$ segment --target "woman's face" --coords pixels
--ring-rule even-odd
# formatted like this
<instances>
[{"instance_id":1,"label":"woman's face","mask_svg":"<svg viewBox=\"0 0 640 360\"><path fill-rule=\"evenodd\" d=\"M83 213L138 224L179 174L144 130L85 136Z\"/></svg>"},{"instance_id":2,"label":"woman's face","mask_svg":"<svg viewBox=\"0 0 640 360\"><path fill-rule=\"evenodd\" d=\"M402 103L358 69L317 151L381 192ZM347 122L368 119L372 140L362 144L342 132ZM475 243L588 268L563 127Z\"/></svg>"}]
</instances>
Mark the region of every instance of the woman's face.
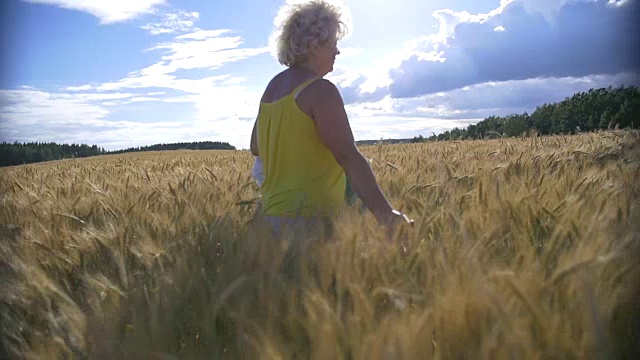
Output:
<instances>
[{"instance_id":1,"label":"woman's face","mask_svg":"<svg viewBox=\"0 0 640 360\"><path fill-rule=\"evenodd\" d=\"M336 55L340 54L340 53L337 47L337 41L335 38L331 38L326 42L317 47L315 51L314 50L318 68L325 74L333 71L334 64Z\"/></svg>"}]
</instances>

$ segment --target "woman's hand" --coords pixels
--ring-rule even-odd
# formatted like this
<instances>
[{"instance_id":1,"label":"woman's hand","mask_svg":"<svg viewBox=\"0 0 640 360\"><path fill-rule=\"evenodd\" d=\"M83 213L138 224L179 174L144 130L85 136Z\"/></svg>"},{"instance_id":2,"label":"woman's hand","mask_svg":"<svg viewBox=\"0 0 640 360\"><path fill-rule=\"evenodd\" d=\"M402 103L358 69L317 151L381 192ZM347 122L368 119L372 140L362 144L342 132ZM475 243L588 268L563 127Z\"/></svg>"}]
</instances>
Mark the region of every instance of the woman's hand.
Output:
<instances>
[{"instance_id":1,"label":"woman's hand","mask_svg":"<svg viewBox=\"0 0 640 360\"><path fill-rule=\"evenodd\" d=\"M390 238L392 238L396 230L400 226L406 226L413 227L414 223L414 220L410 218L405 214L399 211L394 209L387 215L386 219L381 219L382 224L386 227L387 233Z\"/></svg>"}]
</instances>

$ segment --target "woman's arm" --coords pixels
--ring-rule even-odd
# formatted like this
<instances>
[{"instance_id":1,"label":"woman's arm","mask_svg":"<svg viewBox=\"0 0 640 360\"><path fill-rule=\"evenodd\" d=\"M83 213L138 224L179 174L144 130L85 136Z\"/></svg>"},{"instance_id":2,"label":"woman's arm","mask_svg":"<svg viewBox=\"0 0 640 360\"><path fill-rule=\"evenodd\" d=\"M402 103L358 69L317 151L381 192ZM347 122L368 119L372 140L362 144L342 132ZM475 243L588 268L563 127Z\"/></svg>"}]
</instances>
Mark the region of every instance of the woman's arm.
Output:
<instances>
[{"instance_id":1,"label":"woman's arm","mask_svg":"<svg viewBox=\"0 0 640 360\"><path fill-rule=\"evenodd\" d=\"M387 225L397 220L402 215L395 211L386 198L377 183L369 163L357 148L348 120L342 99L337 88L330 82L325 79L314 84L315 95L313 99L312 112L315 122L317 132L319 137L330 150L349 178L356 193L380 223Z\"/></svg>"}]
</instances>

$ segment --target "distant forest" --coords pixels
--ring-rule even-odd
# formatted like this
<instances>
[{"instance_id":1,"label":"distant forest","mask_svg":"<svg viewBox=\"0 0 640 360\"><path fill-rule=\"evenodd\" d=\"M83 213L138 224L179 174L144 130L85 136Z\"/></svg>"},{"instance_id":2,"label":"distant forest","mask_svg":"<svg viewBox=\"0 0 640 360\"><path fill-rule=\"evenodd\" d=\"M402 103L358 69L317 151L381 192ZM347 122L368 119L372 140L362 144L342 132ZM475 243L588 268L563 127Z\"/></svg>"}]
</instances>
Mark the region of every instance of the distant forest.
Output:
<instances>
[{"instance_id":1,"label":"distant forest","mask_svg":"<svg viewBox=\"0 0 640 360\"><path fill-rule=\"evenodd\" d=\"M441 140L456 140L518 136L535 132L541 135L567 134L617 128L640 128L640 88L633 86L626 87L622 86L617 88L600 88L578 93L560 102L540 105L531 115L527 113L504 116L491 116L475 124L462 129L457 128L425 138L421 135L405 141L407 142L419 142ZM227 142L200 142L161 144L111 151L107 151L95 145L62 144L34 142L28 143L10 143L2 142L0 146L0 166L16 165L69 158L79 158L91 156L132 152L188 149L195 150L237 150Z\"/></svg>"},{"instance_id":2,"label":"distant forest","mask_svg":"<svg viewBox=\"0 0 640 360\"><path fill-rule=\"evenodd\" d=\"M131 152L146 151L182 150L236 150L235 147L226 142L214 142L208 141L206 142L173 143L169 144L158 144L149 146L128 148L126 149L108 152L105 154L115 154Z\"/></svg>"},{"instance_id":3,"label":"distant forest","mask_svg":"<svg viewBox=\"0 0 640 360\"><path fill-rule=\"evenodd\" d=\"M17 142L13 143L2 142L0 145L0 166L6 166L17 165L70 158L80 158L99 155L118 154L130 152L173 150L187 149L192 150L236 150L235 147L225 142L217 142L205 141L203 142L173 143L169 144L158 144L149 146L137 147L113 151L108 151L95 145L90 146L85 144L62 144L38 142L20 143Z\"/></svg>"},{"instance_id":4,"label":"distant forest","mask_svg":"<svg viewBox=\"0 0 640 360\"><path fill-rule=\"evenodd\" d=\"M491 116L479 122L464 129L455 128L446 132L426 138L421 135L413 138L411 142L418 142L440 140L456 140L501 137L512 137L530 133L534 131L541 135L568 134L618 128L640 128L640 88L633 86L626 87L622 86L618 88L607 87L578 93L558 103L544 104L536 108L532 115L527 113L504 116Z\"/></svg>"}]
</instances>

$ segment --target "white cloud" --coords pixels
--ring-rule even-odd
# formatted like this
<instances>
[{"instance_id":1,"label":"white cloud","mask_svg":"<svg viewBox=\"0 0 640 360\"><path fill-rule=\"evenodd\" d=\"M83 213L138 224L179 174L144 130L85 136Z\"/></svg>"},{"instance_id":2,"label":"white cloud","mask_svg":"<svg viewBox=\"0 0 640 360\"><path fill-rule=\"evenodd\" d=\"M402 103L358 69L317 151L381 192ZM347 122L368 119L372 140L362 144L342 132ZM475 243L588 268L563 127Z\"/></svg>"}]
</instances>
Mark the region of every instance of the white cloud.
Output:
<instances>
[{"instance_id":1,"label":"white cloud","mask_svg":"<svg viewBox=\"0 0 640 360\"><path fill-rule=\"evenodd\" d=\"M0 132L4 135L13 129L28 129L22 133L36 132L48 126L62 126L88 122L96 124L102 123L110 112L106 108L88 102L90 97L85 95L78 96L69 94L54 94L32 89L25 89L21 90L0 90L0 123L3 128ZM115 98L124 98L124 96L115 96ZM107 96L102 99L110 98ZM92 97L98 94L93 94Z\"/></svg>"},{"instance_id":2,"label":"white cloud","mask_svg":"<svg viewBox=\"0 0 640 360\"><path fill-rule=\"evenodd\" d=\"M93 88L92 86L87 84L88 85L74 86L68 86L63 88L63 90L70 91L85 91L92 90Z\"/></svg>"},{"instance_id":3,"label":"white cloud","mask_svg":"<svg viewBox=\"0 0 640 360\"><path fill-rule=\"evenodd\" d=\"M547 22L554 24L563 6L569 3L586 2L594 2L599 0L513 0L513 2L522 3L524 7L528 12L541 14ZM609 0L608 5L623 5L628 0Z\"/></svg>"},{"instance_id":4,"label":"white cloud","mask_svg":"<svg viewBox=\"0 0 640 360\"><path fill-rule=\"evenodd\" d=\"M340 53L338 56L341 58L349 57L353 57L358 55L364 52L364 48L350 47L346 47L344 48L339 48Z\"/></svg>"},{"instance_id":5,"label":"white cloud","mask_svg":"<svg viewBox=\"0 0 640 360\"><path fill-rule=\"evenodd\" d=\"M132 103L145 102L154 102L163 101L163 99L154 97L146 96L136 96L138 97L133 97L125 100L123 101L111 103L109 104L118 105L123 105ZM104 102L103 105L105 104Z\"/></svg>"},{"instance_id":6,"label":"white cloud","mask_svg":"<svg viewBox=\"0 0 640 360\"><path fill-rule=\"evenodd\" d=\"M504 1L501 1L499 6L487 13L473 14L466 11L459 11L459 12L449 9L442 9L435 11L432 15L439 21L439 30L437 34L424 37L427 40L433 44L440 43L447 44L449 39L455 37L455 28L462 23L484 23L493 17L500 15L515 0L508 0Z\"/></svg>"},{"instance_id":7,"label":"white cloud","mask_svg":"<svg viewBox=\"0 0 640 360\"><path fill-rule=\"evenodd\" d=\"M199 29L190 33L181 35L174 38L177 40L205 40L218 37L230 31L227 29L205 30Z\"/></svg>"},{"instance_id":8,"label":"white cloud","mask_svg":"<svg viewBox=\"0 0 640 360\"><path fill-rule=\"evenodd\" d=\"M157 101L157 99L146 96L136 96L132 94L85 94L51 93L32 88L16 90L0 90L0 141L51 141L61 143L80 143L95 144L110 150L160 143L211 140L226 141L241 146L245 144L246 132L250 134L252 123L236 118L224 118L216 120L220 109L215 107L231 101L231 97L220 97L206 108L206 99L202 98L198 104L202 107L200 117L193 119L185 119L179 118L174 121L162 121L142 122L137 119L112 118L113 112L118 109L112 106L142 101ZM193 103L193 98L185 100Z\"/></svg>"},{"instance_id":9,"label":"white cloud","mask_svg":"<svg viewBox=\"0 0 640 360\"><path fill-rule=\"evenodd\" d=\"M119 100L123 99L132 98L135 94L127 93L81 93L77 94L55 94L62 99L74 100L83 101L94 101L115 100Z\"/></svg>"},{"instance_id":10,"label":"white cloud","mask_svg":"<svg viewBox=\"0 0 640 360\"><path fill-rule=\"evenodd\" d=\"M343 68L336 68L337 75L332 75L328 78L334 82L345 91L350 92L346 98L351 101L357 101L357 98L368 100L373 99L378 100L388 93L388 88L393 82L390 75L390 70L399 68L404 61L414 56L420 61L445 62L445 50L449 41L454 35L455 27L463 22L476 23L482 23L494 16L501 14L513 0L501 0L500 5L496 9L484 14L471 14L465 11L459 12L448 9L440 9L431 14L439 21L438 32L434 34L420 36L405 42L400 49L389 52L372 60L370 64L359 67L358 70ZM346 88L352 86L356 83L356 88L348 90Z\"/></svg>"},{"instance_id":11,"label":"white cloud","mask_svg":"<svg viewBox=\"0 0 640 360\"><path fill-rule=\"evenodd\" d=\"M267 52L267 48L242 48L243 40L237 36L228 36L229 30L205 30L195 29L191 32L174 37L171 41L160 43L146 50L158 53L158 61L138 71L134 71L117 81L93 85L68 86L62 89L63 93L50 93L32 88L0 92L0 133L9 139L68 142L80 139L85 142L95 138L95 133L100 132L99 145L111 149L165 142L212 140L225 141L239 147L245 147L257 112L261 93L247 88L245 77L216 73L202 77L207 71L216 70L225 65ZM163 102L163 107L174 105L178 108L184 108L188 114L175 117L175 122L135 123L136 110L147 122L151 111L139 103ZM129 109L124 112L129 119L122 119L123 113L120 109ZM200 71L190 74L185 71Z\"/></svg>"},{"instance_id":12,"label":"white cloud","mask_svg":"<svg viewBox=\"0 0 640 360\"><path fill-rule=\"evenodd\" d=\"M541 13L548 22L553 23L557 17L561 9L567 1L565 0L515 0L518 2L522 3L527 11L534 13Z\"/></svg>"},{"instance_id":13,"label":"white cloud","mask_svg":"<svg viewBox=\"0 0 640 360\"><path fill-rule=\"evenodd\" d=\"M149 50L166 50L166 55L162 56L162 61L169 61L168 66L178 69L216 69L227 63L245 59L269 51L265 48L238 48L242 43L242 39L238 36L233 37L211 36L194 40L187 37L183 37L172 42L160 44ZM187 42L181 39L189 39Z\"/></svg>"},{"instance_id":14,"label":"white cloud","mask_svg":"<svg viewBox=\"0 0 640 360\"><path fill-rule=\"evenodd\" d=\"M22 0L33 3L54 5L62 8L80 11L88 13L98 18L102 24L108 24L121 22L133 19L142 15L154 12L157 6L165 3L165 0Z\"/></svg>"},{"instance_id":15,"label":"white cloud","mask_svg":"<svg viewBox=\"0 0 640 360\"><path fill-rule=\"evenodd\" d=\"M617 6L622 6L632 0L609 0L608 4L610 5Z\"/></svg>"},{"instance_id":16,"label":"white cloud","mask_svg":"<svg viewBox=\"0 0 640 360\"><path fill-rule=\"evenodd\" d=\"M403 138L411 138L420 134L424 136L429 136L433 133L437 134L451 129L455 127L463 128L472 123L479 121L481 119L467 120L452 120L424 117L407 117L385 116L375 116L373 117L360 117L356 121L352 121L352 130L356 140L400 139Z\"/></svg>"},{"instance_id":17,"label":"white cloud","mask_svg":"<svg viewBox=\"0 0 640 360\"><path fill-rule=\"evenodd\" d=\"M167 12L162 15L162 20L157 22L146 24L140 27L153 35L168 34L179 32L186 32L192 30L195 26L195 21L199 19L199 12L191 12L179 11L177 12Z\"/></svg>"},{"instance_id":18,"label":"white cloud","mask_svg":"<svg viewBox=\"0 0 640 360\"><path fill-rule=\"evenodd\" d=\"M405 100L413 104L408 106L416 108L422 113L431 111L435 109L443 109L448 112L455 110L467 112L484 117L491 115L506 115L510 112L516 112L521 113L525 111L532 112L536 107L546 103L552 103L561 101L567 97L579 92L583 92L593 88L601 88L611 86L629 85L638 82L639 78L638 74L628 73L622 73L614 75L593 75L581 77L564 77L534 78L523 80L514 80L499 82L489 82L465 87L445 92L426 95ZM399 99L399 103L407 103ZM447 117L451 114L442 114Z\"/></svg>"},{"instance_id":19,"label":"white cloud","mask_svg":"<svg viewBox=\"0 0 640 360\"><path fill-rule=\"evenodd\" d=\"M633 18L637 13L632 4L621 9L602 0L546 1L539 2L531 0L513 0L502 2L500 7L486 14L471 15L466 12L457 12L450 10L439 10L433 13L440 21L439 35L424 36L413 42L414 49L407 51L400 66L389 68L391 83L388 89L394 97L412 97L492 81L520 80L539 77L580 77L592 74L614 74L638 69L634 41L640 34ZM556 24L550 21L551 17L560 23ZM538 57L532 54L545 54Z\"/></svg>"},{"instance_id":20,"label":"white cloud","mask_svg":"<svg viewBox=\"0 0 640 360\"><path fill-rule=\"evenodd\" d=\"M127 76L115 82L104 83L94 88L100 91L114 91L123 89L146 88L165 88L177 90L189 93L202 93L217 86L238 84L243 80L224 75L218 75L197 79L189 79L179 78L175 73L180 70L215 70L227 64L245 59L268 52L267 48L242 48L242 39L237 36L222 36L230 30L197 30L193 32L175 37L172 41L158 44L145 51L159 51L163 53L159 61L141 70L132 72Z\"/></svg>"},{"instance_id":21,"label":"white cloud","mask_svg":"<svg viewBox=\"0 0 640 360\"><path fill-rule=\"evenodd\" d=\"M387 87L392 83L389 73L390 69L397 68L402 62L407 52L408 44L401 49L396 51L392 51L384 55L376 57L368 64L363 64L356 69L337 65L332 73L325 77L336 84L340 89L344 98L347 103L363 100L379 99L388 93Z\"/></svg>"},{"instance_id":22,"label":"white cloud","mask_svg":"<svg viewBox=\"0 0 640 360\"><path fill-rule=\"evenodd\" d=\"M405 42L401 48L376 58L370 63L351 69L338 66L334 74L328 77L340 87L346 102L372 101L381 99L390 92L396 97L411 97L426 93L445 91L490 81L524 80L528 78L573 76L580 77L591 74L624 72L629 70L631 58L630 45L623 45L625 35L630 41L637 35L637 27L633 31L629 24L625 29L630 13L616 23L614 17L621 16L620 11L612 12L616 6L632 1L609 1L608 6L603 5L603 0L502 0L497 8L481 14L441 9L431 14L439 21L438 31L432 34L426 34ZM563 18L565 22L561 29L547 23L557 16L561 8L564 12ZM587 40L603 42L603 50L595 51L591 43ZM538 52L548 54L533 61L531 54ZM585 27L584 23L598 23L597 27ZM565 29L584 28L583 33ZM580 22L584 18L591 18L586 22ZM505 52L513 55L504 56Z\"/></svg>"},{"instance_id":23,"label":"white cloud","mask_svg":"<svg viewBox=\"0 0 640 360\"><path fill-rule=\"evenodd\" d=\"M289 5L303 4L309 2L313 0L286 0L286 3ZM344 6L344 1L342 0L326 0L326 2L336 6Z\"/></svg>"},{"instance_id":24,"label":"white cloud","mask_svg":"<svg viewBox=\"0 0 640 360\"><path fill-rule=\"evenodd\" d=\"M615 75L597 75L578 78L567 77L561 78L539 78L498 82L490 82L448 91L411 98L392 98L388 95L379 100L350 104L346 106L352 128L357 139L406 138L420 134L429 135L452 129L456 127L463 128L492 115L506 116L511 114L532 113L536 107L546 103L559 102L568 96L594 88L624 85L639 82L638 74L630 73L623 73Z\"/></svg>"}]
</instances>

